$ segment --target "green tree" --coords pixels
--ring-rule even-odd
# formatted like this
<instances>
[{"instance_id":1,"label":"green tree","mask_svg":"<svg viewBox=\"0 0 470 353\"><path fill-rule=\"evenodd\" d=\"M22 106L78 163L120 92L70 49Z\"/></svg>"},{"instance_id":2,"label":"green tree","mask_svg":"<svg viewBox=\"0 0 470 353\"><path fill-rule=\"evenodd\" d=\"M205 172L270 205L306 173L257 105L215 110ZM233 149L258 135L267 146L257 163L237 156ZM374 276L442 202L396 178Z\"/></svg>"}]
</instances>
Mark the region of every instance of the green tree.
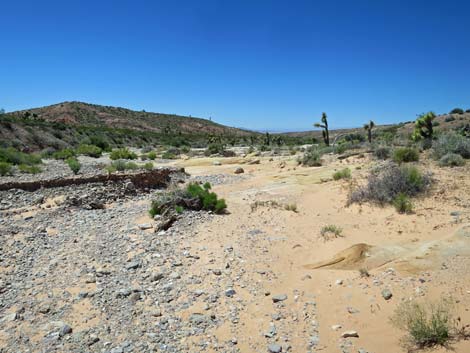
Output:
<instances>
[{"instance_id":1,"label":"green tree","mask_svg":"<svg viewBox=\"0 0 470 353\"><path fill-rule=\"evenodd\" d=\"M322 130L322 135L326 146L330 146L329 133L327 116L325 112L323 112L322 115L321 121L320 123L316 123L315 122L314 127L321 128Z\"/></svg>"},{"instance_id":2,"label":"green tree","mask_svg":"<svg viewBox=\"0 0 470 353\"><path fill-rule=\"evenodd\" d=\"M418 141L422 139L432 139L434 131L433 130L433 121L436 116L434 112L430 111L430 112L419 115L415 122L415 128L412 137L413 141Z\"/></svg>"},{"instance_id":3,"label":"green tree","mask_svg":"<svg viewBox=\"0 0 470 353\"><path fill-rule=\"evenodd\" d=\"M366 130L368 135L368 139L369 143L372 143L372 130L375 126L375 124L371 119L368 123L364 125L364 129Z\"/></svg>"}]
</instances>

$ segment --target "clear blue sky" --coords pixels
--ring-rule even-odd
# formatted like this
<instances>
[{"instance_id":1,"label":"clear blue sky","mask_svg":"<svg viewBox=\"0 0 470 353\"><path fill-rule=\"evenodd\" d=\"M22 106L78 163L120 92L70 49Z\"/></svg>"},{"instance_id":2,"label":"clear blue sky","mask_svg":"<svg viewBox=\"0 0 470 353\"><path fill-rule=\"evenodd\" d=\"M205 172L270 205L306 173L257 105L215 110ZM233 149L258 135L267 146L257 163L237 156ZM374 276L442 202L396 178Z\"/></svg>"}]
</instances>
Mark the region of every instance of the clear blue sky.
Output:
<instances>
[{"instance_id":1,"label":"clear blue sky","mask_svg":"<svg viewBox=\"0 0 470 353\"><path fill-rule=\"evenodd\" d=\"M470 109L470 1L407 1L389 0L301 1L215 0L169 1L39 0L33 1L3 0L0 5L0 106L9 111L73 100L127 107L133 109L206 117L225 124L256 129L307 130L326 111L333 127L358 126L370 119L383 123L410 120L423 111L446 112L455 107Z\"/></svg>"}]
</instances>

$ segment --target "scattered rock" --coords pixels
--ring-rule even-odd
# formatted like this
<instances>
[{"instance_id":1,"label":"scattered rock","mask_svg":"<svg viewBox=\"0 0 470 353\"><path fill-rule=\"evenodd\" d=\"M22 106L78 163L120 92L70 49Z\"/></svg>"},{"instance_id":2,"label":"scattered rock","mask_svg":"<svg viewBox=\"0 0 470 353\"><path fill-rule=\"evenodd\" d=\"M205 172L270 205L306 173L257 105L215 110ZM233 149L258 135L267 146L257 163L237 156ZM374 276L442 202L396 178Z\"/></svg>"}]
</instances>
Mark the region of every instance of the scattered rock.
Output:
<instances>
[{"instance_id":1,"label":"scattered rock","mask_svg":"<svg viewBox=\"0 0 470 353\"><path fill-rule=\"evenodd\" d=\"M240 167L239 167L235 169L234 173L236 174L240 174L244 173L244 169Z\"/></svg>"},{"instance_id":2,"label":"scattered rock","mask_svg":"<svg viewBox=\"0 0 470 353\"><path fill-rule=\"evenodd\" d=\"M359 336L357 331L350 330L352 331L346 331L342 333L341 337L344 338L358 338Z\"/></svg>"},{"instance_id":3,"label":"scattered rock","mask_svg":"<svg viewBox=\"0 0 470 353\"><path fill-rule=\"evenodd\" d=\"M391 291L388 289L383 289L381 293L383 298L386 300L390 300L391 299L393 295Z\"/></svg>"},{"instance_id":4,"label":"scattered rock","mask_svg":"<svg viewBox=\"0 0 470 353\"><path fill-rule=\"evenodd\" d=\"M280 294L272 296L272 299L273 303L281 302L287 300L287 298L288 298L286 294Z\"/></svg>"},{"instance_id":5,"label":"scattered rock","mask_svg":"<svg viewBox=\"0 0 470 353\"><path fill-rule=\"evenodd\" d=\"M278 344L269 344L268 347L268 352L271 353L278 353L282 352L282 346Z\"/></svg>"}]
</instances>

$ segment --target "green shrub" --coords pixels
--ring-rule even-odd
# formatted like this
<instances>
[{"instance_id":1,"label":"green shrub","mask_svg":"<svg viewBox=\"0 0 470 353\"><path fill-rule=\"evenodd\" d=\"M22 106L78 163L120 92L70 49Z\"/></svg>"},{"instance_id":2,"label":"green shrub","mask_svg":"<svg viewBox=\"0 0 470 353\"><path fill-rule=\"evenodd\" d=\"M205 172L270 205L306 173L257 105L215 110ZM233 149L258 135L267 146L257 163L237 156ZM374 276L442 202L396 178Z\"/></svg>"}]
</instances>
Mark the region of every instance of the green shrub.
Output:
<instances>
[{"instance_id":1,"label":"green shrub","mask_svg":"<svg viewBox=\"0 0 470 353\"><path fill-rule=\"evenodd\" d=\"M41 168L36 165L20 164L18 167L19 170L23 173L33 174L37 174L41 172L42 171Z\"/></svg>"},{"instance_id":2,"label":"green shrub","mask_svg":"<svg viewBox=\"0 0 470 353\"><path fill-rule=\"evenodd\" d=\"M175 210L178 214L182 214L184 212L184 208L181 206L177 205L176 207L175 205Z\"/></svg>"},{"instance_id":3,"label":"green shrub","mask_svg":"<svg viewBox=\"0 0 470 353\"><path fill-rule=\"evenodd\" d=\"M452 330L455 328L450 302L443 300L436 303L422 303L415 301L406 301L399 304L394 313L391 319L392 324L401 329L407 331L409 343L419 348L429 347L439 345L445 345L451 338Z\"/></svg>"},{"instance_id":4,"label":"green shrub","mask_svg":"<svg viewBox=\"0 0 470 353\"><path fill-rule=\"evenodd\" d=\"M325 239L328 240L332 236L336 238L342 236L343 229L342 228L335 225L330 224L330 225L323 226L320 232L321 236Z\"/></svg>"},{"instance_id":5,"label":"green shrub","mask_svg":"<svg viewBox=\"0 0 470 353\"><path fill-rule=\"evenodd\" d=\"M139 168L139 166L134 162L128 162L127 161L125 169L126 168L128 170L135 170Z\"/></svg>"},{"instance_id":6,"label":"green shrub","mask_svg":"<svg viewBox=\"0 0 470 353\"><path fill-rule=\"evenodd\" d=\"M111 172L116 171L134 170L139 168L139 167L136 163L132 162L127 162L124 160L116 160L111 163L111 167L113 167L107 171L109 172L111 169Z\"/></svg>"},{"instance_id":7,"label":"green shrub","mask_svg":"<svg viewBox=\"0 0 470 353\"><path fill-rule=\"evenodd\" d=\"M12 166L13 165L7 162L0 162L0 176L3 176L11 174Z\"/></svg>"},{"instance_id":8,"label":"green shrub","mask_svg":"<svg viewBox=\"0 0 470 353\"><path fill-rule=\"evenodd\" d=\"M391 154L391 150L389 147L385 146L377 146L374 150L374 156L379 159L384 160L390 158Z\"/></svg>"},{"instance_id":9,"label":"green shrub","mask_svg":"<svg viewBox=\"0 0 470 353\"><path fill-rule=\"evenodd\" d=\"M185 190L187 194L191 197L198 198L202 203L202 208L206 210L210 210L216 213L223 213L227 206L224 199L218 199L217 195L213 192L210 192L211 188L210 183L206 183L202 186L196 183L190 183Z\"/></svg>"},{"instance_id":10,"label":"green shrub","mask_svg":"<svg viewBox=\"0 0 470 353\"><path fill-rule=\"evenodd\" d=\"M464 114L464 110L460 108L455 108L449 112L451 113L449 114Z\"/></svg>"},{"instance_id":11,"label":"green shrub","mask_svg":"<svg viewBox=\"0 0 470 353\"><path fill-rule=\"evenodd\" d=\"M148 152L147 156L149 158L147 159L154 160L155 160L157 156L155 152L154 151Z\"/></svg>"},{"instance_id":12,"label":"green shrub","mask_svg":"<svg viewBox=\"0 0 470 353\"><path fill-rule=\"evenodd\" d=\"M53 153L52 156L55 159L63 160L67 160L69 158L74 157L76 156L76 152L73 149L67 148L66 149L60 150Z\"/></svg>"},{"instance_id":13,"label":"green shrub","mask_svg":"<svg viewBox=\"0 0 470 353\"><path fill-rule=\"evenodd\" d=\"M302 165L310 167L315 166L321 166L322 164L321 159L321 155L318 149L310 147L305 153L300 162Z\"/></svg>"},{"instance_id":14,"label":"green shrub","mask_svg":"<svg viewBox=\"0 0 470 353\"><path fill-rule=\"evenodd\" d=\"M77 175L80 169L81 169L81 165L79 161L75 158L73 157L71 157L67 159L66 162L69 167L74 174Z\"/></svg>"},{"instance_id":15,"label":"green shrub","mask_svg":"<svg viewBox=\"0 0 470 353\"><path fill-rule=\"evenodd\" d=\"M102 151L100 147L94 145L82 144L83 145L79 145L76 152L80 155L85 155L95 158L101 157Z\"/></svg>"},{"instance_id":16,"label":"green shrub","mask_svg":"<svg viewBox=\"0 0 470 353\"><path fill-rule=\"evenodd\" d=\"M452 132L440 135L436 141L434 141L433 146L434 157L439 159L446 155L450 153L457 154L466 159L470 159L470 139Z\"/></svg>"},{"instance_id":17,"label":"green shrub","mask_svg":"<svg viewBox=\"0 0 470 353\"><path fill-rule=\"evenodd\" d=\"M449 153L441 157L439 161L439 166L443 167L444 166L448 166L452 167L457 166L462 166L466 163L462 156L459 155L454 153Z\"/></svg>"},{"instance_id":18,"label":"green shrub","mask_svg":"<svg viewBox=\"0 0 470 353\"><path fill-rule=\"evenodd\" d=\"M148 170L150 170L148 171L153 170L154 166L152 162L149 162L144 164L144 169Z\"/></svg>"},{"instance_id":19,"label":"green shrub","mask_svg":"<svg viewBox=\"0 0 470 353\"><path fill-rule=\"evenodd\" d=\"M29 154L21 152L12 147L6 148L0 148L0 162L6 162L15 165L25 164L26 165L33 165L42 163L40 156L33 154Z\"/></svg>"},{"instance_id":20,"label":"green shrub","mask_svg":"<svg viewBox=\"0 0 470 353\"><path fill-rule=\"evenodd\" d=\"M419 152L415 148L403 147L404 148L399 148L394 151L394 153L393 157L394 161L398 163L409 162L415 162L419 160Z\"/></svg>"},{"instance_id":21,"label":"green shrub","mask_svg":"<svg viewBox=\"0 0 470 353\"><path fill-rule=\"evenodd\" d=\"M409 198L406 194L402 193L399 193L395 198L393 201L393 204L396 209L399 213L404 213L408 214L412 212L413 207L411 202Z\"/></svg>"},{"instance_id":22,"label":"green shrub","mask_svg":"<svg viewBox=\"0 0 470 353\"><path fill-rule=\"evenodd\" d=\"M297 205L295 204L286 204L284 207L285 210L290 211L297 213L298 212Z\"/></svg>"},{"instance_id":23,"label":"green shrub","mask_svg":"<svg viewBox=\"0 0 470 353\"><path fill-rule=\"evenodd\" d=\"M204 151L205 156L209 156L215 154L222 154L225 149L223 144L219 143L210 143L207 148L205 152Z\"/></svg>"},{"instance_id":24,"label":"green shrub","mask_svg":"<svg viewBox=\"0 0 470 353\"><path fill-rule=\"evenodd\" d=\"M346 179L350 179L351 177L351 171L349 168L345 168L341 170L334 173L333 175L333 179L335 180Z\"/></svg>"},{"instance_id":25,"label":"green shrub","mask_svg":"<svg viewBox=\"0 0 470 353\"><path fill-rule=\"evenodd\" d=\"M93 135L89 137L90 141L90 144L98 147L103 151L109 151L110 149L110 145L106 137L99 135Z\"/></svg>"},{"instance_id":26,"label":"green shrub","mask_svg":"<svg viewBox=\"0 0 470 353\"><path fill-rule=\"evenodd\" d=\"M353 203L367 201L376 202L380 204L391 203L401 193L411 197L418 195L428 189L432 181L428 174L423 175L415 166L398 166L392 163L384 166L377 172L373 172L369 175L368 180L366 185L358 188L349 195L348 203Z\"/></svg>"},{"instance_id":27,"label":"green shrub","mask_svg":"<svg viewBox=\"0 0 470 353\"><path fill-rule=\"evenodd\" d=\"M168 151L167 151L162 154L162 159L177 159L178 157L178 156Z\"/></svg>"},{"instance_id":28,"label":"green shrub","mask_svg":"<svg viewBox=\"0 0 470 353\"><path fill-rule=\"evenodd\" d=\"M129 159L132 160L137 159L137 154L131 151L127 148L122 148L120 149L116 149L111 152L110 157L111 160Z\"/></svg>"}]
</instances>

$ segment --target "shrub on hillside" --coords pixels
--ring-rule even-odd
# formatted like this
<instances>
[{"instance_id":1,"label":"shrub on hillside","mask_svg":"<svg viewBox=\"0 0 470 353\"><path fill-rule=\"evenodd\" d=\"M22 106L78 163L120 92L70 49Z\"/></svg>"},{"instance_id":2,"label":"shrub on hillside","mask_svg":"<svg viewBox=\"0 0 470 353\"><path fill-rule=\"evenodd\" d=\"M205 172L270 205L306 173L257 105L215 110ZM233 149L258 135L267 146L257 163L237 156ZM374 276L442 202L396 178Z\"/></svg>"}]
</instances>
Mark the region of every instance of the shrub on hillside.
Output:
<instances>
[{"instance_id":1,"label":"shrub on hillside","mask_svg":"<svg viewBox=\"0 0 470 353\"><path fill-rule=\"evenodd\" d=\"M23 173L33 174L37 174L41 172L42 171L41 168L36 165L20 164L18 167L19 171Z\"/></svg>"},{"instance_id":2,"label":"shrub on hillside","mask_svg":"<svg viewBox=\"0 0 470 353\"><path fill-rule=\"evenodd\" d=\"M102 153L102 149L99 147L94 145L82 144L83 145L79 145L76 152L80 155L84 155L96 158L100 157Z\"/></svg>"},{"instance_id":3,"label":"shrub on hillside","mask_svg":"<svg viewBox=\"0 0 470 353\"><path fill-rule=\"evenodd\" d=\"M221 154L223 153L225 149L223 144L219 143L210 143L204 153L206 157L214 154Z\"/></svg>"},{"instance_id":4,"label":"shrub on hillside","mask_svg":"<svg viewBox=\"0 0 470 353\"><path fill-rule=\"evenodd\" d=\"M74 157L69 157L66 161L67 164L71 170L76 176L81 168L81 165L79 161Z\"/></svg>"},{"instance_id":5,"label":"shrub on hillside","mask_svg":"<svg viewBox=\"0 0 470 353\"><path fill-rule=\"evenodd\" d=\"M470 139L452 132L440 135L438 139L433 142L433 148L434 156L439 159L446 155L450 153L457 154L466 159L470 159Z\"/></svg>"},{"instance_id":6,"label":"shrub on hillside","mask_svg":"<svg viewBox=\"0 0 470 353\"><path fill-rule=\"evenodd\" d=\"M93 135L89 137L90 141L90 144L98 147L103 151L109 151L110 149L110 145L107 138L103 136L99 135Z\"/></svg>"},{"instance_id":7,"label":"shrub on hillside","mask_svg":"<svg viewBox=\"0 0 470 353\"><path fill-rule=\"evenodd\" d=\"M149 158L147 159L154 160L155 160L157 156L155 152L154 151L148 152L147 156Z\"/></svg>"},{"instance_id":8,"label":"shrub on hillside","mask_svg":"<svg viewBox=\"0 0 470 353\"><path fill-rule=\"evenodd\" d=\"M409 162L415 162L419 160L419 153L417 149L408 147L405 147L401 148L397 148L394 152L393 157L394 161L398 163Z\"/></svg>"},{"instance_id":9,"label":"shrub on hillside","mask_svg":"<svg viewBox=\"0 0 470 353\"><path fill-rule=\"evenodd\" d=\"M67 148L66 149L60 150L53 153L52 156L55 159L65 160L69 158L77 156L76 155L76 153L73 149Z\"/></svg>"},{"instance_id":10,"label":"shrub on hillside","mask_svg":"<svg viewBox=\"0 0 470 353\"><path fill-rule=\"evenodd\" d=\"M462 166L466 163L462 156L459 155L454 153L448 153L440 158L439 163L440 167L448 166L453 167L458 166Z\"/></svg>"},{"instance_id":11,"label":"shrub on hillside","mask_svg":"<svg viewBox=\"0 0 470 353\"><path fill-rule=\"evenodd\" d=\"M122 149L117 149L113 150L110 154L110 158L111 160L130 159L132 160L137 159L137 154L131 151L127 148L120 148Z\"/></svg>"},{"instance_id":12,"label":"shrub on hillside","mask_svg":"<svg viewBox=\"0 0 470 353\"><path fill-rule=\"evenodd\" d=\"M431 183L431 177L426 174L423 175L415 166L399 166L392 163L381 168L379 172L371 173L368 178L366 185L355 190L350 194L348 203L366 202L367 201L375 202L380 204L391 203L400 193L410 197L414 196L427 190Z\"/></svg>"},{"instance_id":13,"label":"shrub on hillside","mask_svg":"<svg viewBox=\"0 0 470 353\"><path fill-rule=\"evenodd\" d=\"M0 176L3 176L11 174L12 166L13 165L7 162L0 162Z\"/></svg>"},{"instance_id":14,"label":"shrub on hillside","mask_svg":"<svg viewBox=\"0 0 470 353\"><path fill-rule=\"evenodd\" d=\"M147 171L153 170L154 166L152 162L149 162L144 164L144 169L149 170Z\"/></svg>"},{"instance_id":15,"label":"shrub on hillside","mask_svg":"<svg viewBox=\"0 0 470 353\"><path fill-rule=\"evenodd\" d=\"M460 108L455 108L449 112L451 113L449 114L463 114L464 112L464 110Z\"/></svg>"},{"instance_id":16,"label":"shrub on hillside","mask_svg":"<svg viewBox=\"0 0 470 353\"><path fill-rule=\"evenodd\" d=\"M374 156L379 159L384 160L388 159L391 155L391 151L390 147L384 146L377 146L374 150Z\"/></svg>"},{"instance_id":17,"label":"shrub on hillside","mask_svg":"<svg viewBox=\"0 0 470 353\"><path fill-rule=\"evenodd\" d=\"M12 147L7 148L0 148L0 162L6 162L14 165L18 165L22 164L27 165L34 165L42 163L40 156L33 154L29 154L21 152Z\"/></svg>"}]
</instances>

